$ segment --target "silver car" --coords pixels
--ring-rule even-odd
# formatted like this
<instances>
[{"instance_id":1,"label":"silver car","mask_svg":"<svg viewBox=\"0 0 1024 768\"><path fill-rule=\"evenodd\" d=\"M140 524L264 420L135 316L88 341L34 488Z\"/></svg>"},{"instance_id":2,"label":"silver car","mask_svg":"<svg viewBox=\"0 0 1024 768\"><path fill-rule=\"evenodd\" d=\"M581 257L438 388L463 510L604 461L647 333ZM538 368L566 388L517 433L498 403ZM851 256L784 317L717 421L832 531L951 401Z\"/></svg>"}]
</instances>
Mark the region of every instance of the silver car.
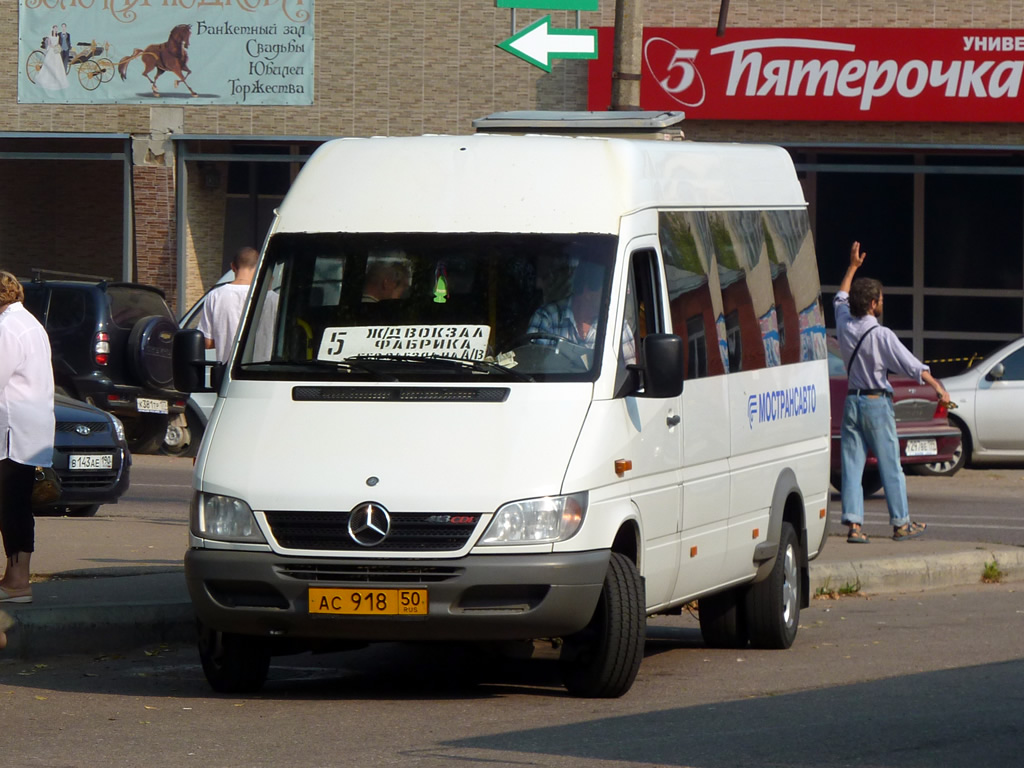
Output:
<instances>
[{"instance_id":1,"label":"silver car","mask_svg":"<svg viewBox=\"0 0 1024 768\"><path fill-rule=\"evenodd\" d=\"M921 474L952 475L968 462L975 464L1006 462L1024 462L1024 336L998 350L963 373L941 380L957 407L949 413L949 420L961 429L962 437L962 448L950 461L923 465L918 470Z\"/></svg>"}]
</instances>

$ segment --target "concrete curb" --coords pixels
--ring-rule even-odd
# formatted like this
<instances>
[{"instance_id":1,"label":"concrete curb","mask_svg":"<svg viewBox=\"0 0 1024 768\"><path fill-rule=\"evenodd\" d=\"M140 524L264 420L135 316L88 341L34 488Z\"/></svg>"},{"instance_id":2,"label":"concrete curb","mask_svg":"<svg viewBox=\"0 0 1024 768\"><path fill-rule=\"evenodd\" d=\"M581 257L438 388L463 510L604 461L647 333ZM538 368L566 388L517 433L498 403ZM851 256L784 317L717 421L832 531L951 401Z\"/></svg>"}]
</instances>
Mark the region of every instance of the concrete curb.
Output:
<instances>
[{"instance_id":1,"label":"concrete curb","mask_svg":"<svg viewBox=\"0 0 1024 768\"><path fill-rule=\"evenodd\" d=\"M841 562L822 563L812 562L810 566L810 589L812 598L820 589L837 590L847 585L859 585L861 592L879 594L980 584L987 563L996 562L1005 582L1024 581L1024 548L994 548L941 554L920 555Z\"/></svg>"},{"instance_id":2,"label":"concrete curb","mask_svg":"<svg viewBox=\"0 0 1024 768\"><path fill-rule=\"evenodd\" d=\"M195 639L195 617L191 604L187 602L174 604L159 603L115 604L49 608L17 612L15 625L8 632L8 644L3 657L16 657L28 661L68 654L98 655L122 652L163 643L191 641Z\"/></svg>"}]
</instances>

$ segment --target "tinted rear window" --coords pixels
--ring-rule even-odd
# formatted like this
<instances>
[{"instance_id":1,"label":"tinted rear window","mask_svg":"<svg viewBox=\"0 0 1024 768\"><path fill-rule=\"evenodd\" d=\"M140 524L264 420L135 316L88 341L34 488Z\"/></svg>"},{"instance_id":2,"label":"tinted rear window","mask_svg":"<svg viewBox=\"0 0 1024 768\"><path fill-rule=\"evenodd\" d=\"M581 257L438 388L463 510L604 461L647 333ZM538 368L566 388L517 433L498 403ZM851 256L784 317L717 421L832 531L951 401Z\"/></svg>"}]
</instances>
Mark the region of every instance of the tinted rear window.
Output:
<instances>
[{"instance_id":1,"label":"tinted rear window","mask_svg":"<svg viewBox=\"0 0 1024 768\"><path fill-rule=\"evenodd\" d=\"M155 315L166 317L173 321L173 317L165 301L158 293L148 290L123 286L109 286L107 292L110 302L111 321L120 328L131 329L139 319Z\"/></svg>"}]
</instances>

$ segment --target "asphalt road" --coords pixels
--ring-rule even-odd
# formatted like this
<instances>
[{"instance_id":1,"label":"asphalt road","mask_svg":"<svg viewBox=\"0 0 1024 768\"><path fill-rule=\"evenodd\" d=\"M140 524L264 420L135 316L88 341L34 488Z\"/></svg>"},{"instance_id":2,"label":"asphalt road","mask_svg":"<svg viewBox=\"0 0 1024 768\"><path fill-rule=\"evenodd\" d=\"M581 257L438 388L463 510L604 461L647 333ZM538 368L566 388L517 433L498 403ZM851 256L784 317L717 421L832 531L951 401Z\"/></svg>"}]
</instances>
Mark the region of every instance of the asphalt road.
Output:
<instances>
[{"instance_id":1,"label":"asphalt road","mask_svg":"<svg viewBox=\"0 0 1024 768\"><path fill-rule=\"evenodd\" d=\"M578 700L566 696L551 660L492 662L470 682L464 654L449 646L415 647L384 645L346 654L276 660L267 685L259 696L226 697L210 694L192 646L156 647L122 657L66 657L46 665L0 661L0 720L4 725L0 765L77 766L388 766L438 768L456 765L569 767L690 766L694 768L883 766L893 768L1018 766L1024 729L1020 716L1024 683L1024 593L999 584L957 591L870 599L815 600L801 616L801 632L790 651L710 650L703 647L695 621L689 616L653 619L645 659L633 690L618 700Z\"/></svg>"},{"instance_id":2,"label":"asphalt road","mask_svg":"<svg viewBox=\"0 0 1024 768\"><path fill-rule=\"evenodd\" d=\"M928 535L944 540L994 543L1024 547L1024 468L994 468L963 469L951 478L906 475L909 506L912 519L928 523ZM884 492L880 491L865 500L865 529L870 536L888 535L891 531ZM833 493L830 505L830 520L835 534L846 533L840 523L841 505L839 494Z\"/></svg>"}]
</instances>

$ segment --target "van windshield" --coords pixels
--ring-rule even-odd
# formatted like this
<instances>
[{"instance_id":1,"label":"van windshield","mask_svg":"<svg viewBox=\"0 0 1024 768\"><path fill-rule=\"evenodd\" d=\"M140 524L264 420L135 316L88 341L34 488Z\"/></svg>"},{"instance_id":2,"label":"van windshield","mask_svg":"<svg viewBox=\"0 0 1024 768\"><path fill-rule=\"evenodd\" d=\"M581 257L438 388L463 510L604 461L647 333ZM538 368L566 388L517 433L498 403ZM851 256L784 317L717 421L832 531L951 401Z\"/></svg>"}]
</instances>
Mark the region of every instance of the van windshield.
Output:
<instances>
[{"instance_id":1,"label":"van windshield","mask_svg":"<svg viewBox=\"0 0 1024 768\"><path fill-rule=\"evenodd\" d=\"M234 375L238 378L395 381L480 380L490 378L523 381L591 381L596 378L604 339L616 246L613 235L575 234L570 235L487 233L285 234L272 236L257 279L253 309L245 325Z\"/></svg>"}]
</instances>

